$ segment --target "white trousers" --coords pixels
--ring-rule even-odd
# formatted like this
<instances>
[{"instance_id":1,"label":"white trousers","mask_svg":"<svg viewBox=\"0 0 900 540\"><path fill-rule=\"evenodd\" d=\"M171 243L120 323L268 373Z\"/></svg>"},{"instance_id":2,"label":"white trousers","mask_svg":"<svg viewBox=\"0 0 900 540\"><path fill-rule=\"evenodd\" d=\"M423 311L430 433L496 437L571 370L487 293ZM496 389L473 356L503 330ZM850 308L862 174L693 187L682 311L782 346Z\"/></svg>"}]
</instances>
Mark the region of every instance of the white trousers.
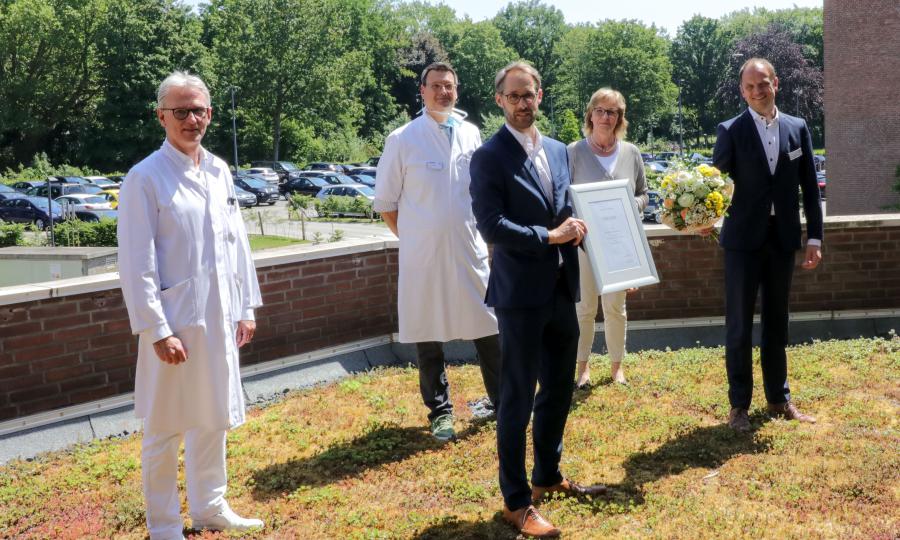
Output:
<instances>
[{"instance_id":1,"label":"white trousers","mask_svg":"<svg viewBox=\"0 0 900 540\"><path fill-rule=\"evenodd\" d=\"M588 257L582 249L578 249L580 280L581 301L576 304L576 311L580 332L578 346L577 361L582 362L588 360L593 345L595 322L598 311L598 292L593 272ZM624 359L627 327L626 298L626 291L602 294L599 299L602 306L605 339L608 353L612 362L620 362Z\"/></svg>"},{"instance_id":2,"label":"white trousers","mask_svg":"<svg viewBox=\"0 0 900 540\"><path fill-rule=\"evenodd\" d=\"M205 431L196 429L181 433L166 433L146 432L146 424L142 445L142 474L146 511L146 520L151 540L167 540L173 538L182 538L183 524L177 487L178 452L182 437L185 443L185 472L187 497L192 520L205 520L228 508L224 498L227 487L225 457L226 430Z\"/></svg>"}]
</instances>

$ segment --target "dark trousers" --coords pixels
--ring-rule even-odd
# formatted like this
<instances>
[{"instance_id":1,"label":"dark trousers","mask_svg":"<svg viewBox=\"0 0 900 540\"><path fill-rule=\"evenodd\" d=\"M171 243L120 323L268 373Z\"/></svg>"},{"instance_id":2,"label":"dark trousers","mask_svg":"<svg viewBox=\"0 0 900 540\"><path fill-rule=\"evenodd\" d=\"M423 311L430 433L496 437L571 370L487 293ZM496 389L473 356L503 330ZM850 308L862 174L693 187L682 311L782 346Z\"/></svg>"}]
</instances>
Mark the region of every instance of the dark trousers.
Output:
<instances>
[{"instance_id":1,"label":"dark trousers","mask_svg":"<svg viewBox=\"0 0 900 540\"><path fill-rule=\"evenodd\" d=\"M500 396L497 425L500 487L507 507L511 510L517 510L531 504L531 489L525 472L526 430L533 410L533 428L534 466L531 477L534 485L544 487L554 485L562 480L559 466L562 450L562 438L572 398L579 331L574 304L563 279L558 279L554 299L545 306L534 309L495 309L498 318L503 359L501 369ZM540 389L535 397L536 383L540 383Z\"/></svg>"},{"instance_id":2,"label":"dark trousers","mask_svg":"<svg viewBox=\"0 0 900 540\"><path fill-rule=\"evenodd\" d=\"M452 406L445 366L445 359L441 342L418 342L416 346L420 388L424 403L430 410L428 417L429 421L446 414L452 414ZM500 342L497 333L473 340L485 387L492 404L497 405L499 401L499 379L501 359Z\"/></svg>"},{"instance_id":3,"label":"dark trousers","mask_svg":"<svg viewBox=\"0 0 900 540\"><path fill-rule=\"evenodd\" d=\"M726 314L726 364L729 386L729 400L732 407L749 409L752 396L752 332L754 308L757 296L761 293L761 329L760 360L766 398L769 403L778 404L789 401L790 395L787 379L787 363L785 349L788 341L789 295L795 260L795 251L783 251L778 241L774 227L770 221L766 241L761 249L752 251L725 250Z\"/></svg>"}]
</instances>

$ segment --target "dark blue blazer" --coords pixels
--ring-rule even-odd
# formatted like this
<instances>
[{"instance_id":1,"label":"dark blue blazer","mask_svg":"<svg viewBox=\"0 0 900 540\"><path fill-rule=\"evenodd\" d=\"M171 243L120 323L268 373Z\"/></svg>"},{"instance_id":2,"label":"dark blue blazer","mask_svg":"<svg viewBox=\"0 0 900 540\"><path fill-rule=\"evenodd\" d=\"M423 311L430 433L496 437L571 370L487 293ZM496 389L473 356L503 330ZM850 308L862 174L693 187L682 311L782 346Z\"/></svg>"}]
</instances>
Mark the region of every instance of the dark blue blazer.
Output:
<instances>
[{"instance_id":1,"label":"dark blue blazer","mask_svg":"<svg viewBox=\"0 0 900 540\"><path fill-rule=\"evenodd\" d=\"M579 281L577 249L573 244L549 245L548 231L555 228L574 213L567 193L570 182L567 150L563 143L544 136L543 147L549 163L553 186L553 201L548 200L543 193L537 172L522 147L504 125L473 154L470 166L472 207L477 228L486 242L493 245L490 276L486 297L487 306L502 308L533 308L543 306L552 300L559 268L559 254L563 259L563 272L573 301L579 301Z\"/></svg>"},{"instance_id":2,"label":"dark blue blazer","mask_svg":"<svg viewBox=\"0 0 900 540\"><path fill-rule=\"evenodd\" d=\"M808 238L823 239L823 219L818 186L815 173L811 136L805 120L779 112L779 150L775 173L770 172L762 142L749 110L719 125L713 159L715 166L730 175L735 183L735 193L720 235L720 245L726 249L749 251L761 248L766 238L766 224L774 203L776 229L780 246L788 252L801 248L801 226L799 212L800 190L807 223Z\"/></svg>"}]
</instances>

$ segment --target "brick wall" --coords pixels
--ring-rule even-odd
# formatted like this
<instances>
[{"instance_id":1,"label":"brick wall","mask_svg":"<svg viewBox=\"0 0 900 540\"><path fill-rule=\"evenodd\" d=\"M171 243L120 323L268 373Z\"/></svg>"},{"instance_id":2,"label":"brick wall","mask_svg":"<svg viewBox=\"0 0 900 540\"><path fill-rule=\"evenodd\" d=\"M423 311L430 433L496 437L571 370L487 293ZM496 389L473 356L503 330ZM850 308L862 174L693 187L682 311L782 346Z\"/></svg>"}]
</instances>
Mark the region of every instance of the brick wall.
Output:
<instances>
[{"instance_id":1,"label":"brick wall","mask_svg":"<svg viewBox=\"0 0 900 540\"><path fill-rule=\"evenodd\" d=\"M118 283L116 279L111 289L0 306L0 421L90 401L133 391L137 340L131 333ZM374 251L268 266L258 266L258 277L265 305L257 311L258 331L252 343L241 350L241 365L248 365L386 334L396 331L396 250L385 249L382 241L381 248Z\"/></svg>"},{"instance_id":2,"label":"brick wall","mask_svg":"<svg viewBox=\"0 0 900 540\"><path fill-rule=\"evenodd\" d=\"M900 195L890 188L895 182L895 171L900 162L900 41L900 4L895 0L824 0L825 103L825 139L827 151L828 211L830 215L853 215L886 212L884 206L900 203Z\"/></svg>"},{"instance_id":3,"label":"brick wall","mask_svg":"<svg viewBox=\"0 0 900 540\"><path fill-rule=\"evenodd\" d=\"M34 286L0 290L0 421L132 391L137 340L131 334L116 277L107 275ZM244 366L372 337L384 336L396 331L396 278L397 256L395 245L375 241L353 247L326 248L317 254L257 255L257 268L265 306L257 311L258 331L253 343L241 352ZM796 270L791 301L792 312L833 311L900 307L900 214L875 218L827 218L823 264L813 272ZM724 315L722 251L714 244L698 237L677 235L653 227L648 236L662 282L629 296L628 308L630 320L651 320Z\"/></svg>"}]
</instances>

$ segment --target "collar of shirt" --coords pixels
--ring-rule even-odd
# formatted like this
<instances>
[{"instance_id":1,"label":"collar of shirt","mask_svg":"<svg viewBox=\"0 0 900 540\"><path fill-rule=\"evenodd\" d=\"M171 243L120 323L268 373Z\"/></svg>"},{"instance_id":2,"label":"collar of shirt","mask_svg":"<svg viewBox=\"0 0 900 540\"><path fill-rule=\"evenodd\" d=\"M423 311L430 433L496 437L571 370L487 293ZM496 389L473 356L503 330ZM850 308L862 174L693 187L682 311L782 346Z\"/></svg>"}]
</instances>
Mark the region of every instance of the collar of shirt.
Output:
<instances>
[{"instance_id":1,"label":"collar of shirt","mask_svg":"<svg viewBox=\"0 0 900 540\"><path fill-rule=\"evenodd\" d=\"M528 157L533 160L534 156L540 153L542 149L542 136L537 127L534 127L535 135L534 139L514 128L505 122L505 126L520 144L525 151Z\"/></svg>"},{"instance_id":2,"label":"collar of shirt","mask_svg":"<svg viewBox=\"0 0 900 540\"><path fill-rule=\"evenodd\" d=\"M163 153L183 166L185 170L193 171L197 169L192 158L183 153L175 147L166 139L163 144L161 150ZM206 151L201 145L199 164L202 168L208 156Z\"/></svg>"},{"instance_id":3,"label":"collar of shirt","mask_svg":"<svg viewBox=\"0 0 900 540\"><path fill-rule=\"evenodd\" d=\"M775 113L771 122L770 122L762 115L752 109L748 108L748 110L754 121L757 125L757 127L763 129L775 127L779 126L780 116L779 110L775 106Z\"/></svg>"}]
</instances>

